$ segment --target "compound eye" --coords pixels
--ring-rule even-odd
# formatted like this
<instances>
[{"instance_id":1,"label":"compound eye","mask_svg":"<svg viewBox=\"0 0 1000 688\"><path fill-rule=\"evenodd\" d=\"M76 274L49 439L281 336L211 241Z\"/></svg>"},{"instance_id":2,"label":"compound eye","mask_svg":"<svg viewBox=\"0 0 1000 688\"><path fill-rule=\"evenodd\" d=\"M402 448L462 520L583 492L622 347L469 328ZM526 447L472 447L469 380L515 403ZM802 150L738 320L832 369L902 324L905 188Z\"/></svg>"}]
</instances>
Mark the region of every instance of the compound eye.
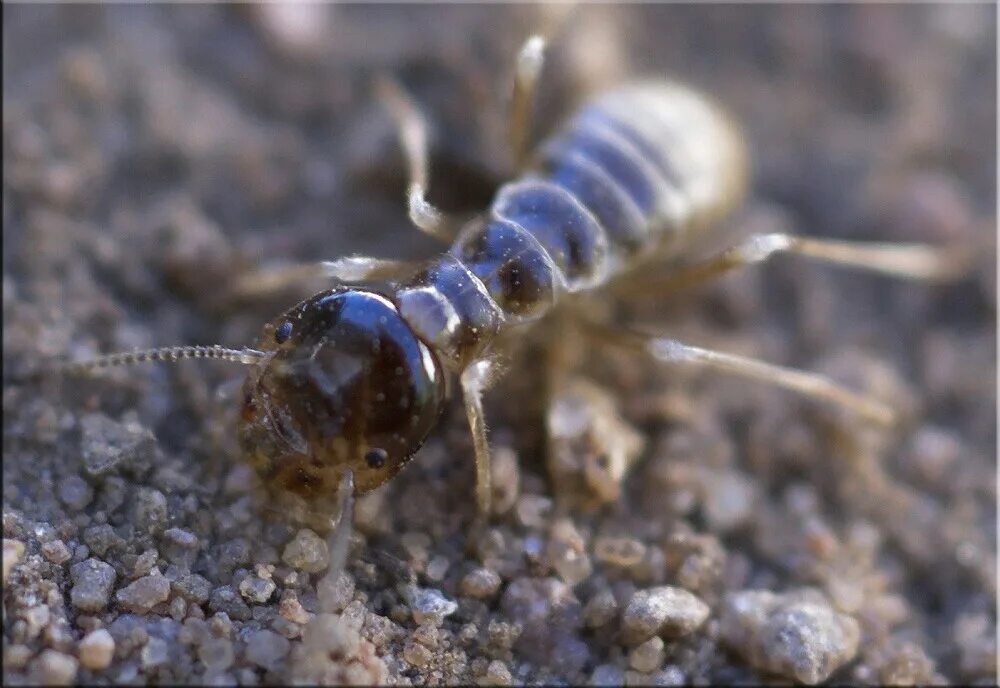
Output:
<instances>
[{"instance_id":1,"label":"compound eye","mask_svg":"<svg viewBox=\"0 0 1000 688\"><path fill-rule=\"evenodd\" d=\"M372 448L367 451L364 457L368 466L373 469L378 469L384 466L388 459L388 453L385 449L379 448Z\"/></svg>"},{"instance_id":2,"label":"compound eye","mask_svg":"<svg viewBox=\"0 0 1000 688\"><path fill-rule=\"evenodd\" d=\"M274 337L276 344L281 344L287 341L291 335L293 327L292 321L285 320L275 331Z\"/></svg>"}]
</instances>

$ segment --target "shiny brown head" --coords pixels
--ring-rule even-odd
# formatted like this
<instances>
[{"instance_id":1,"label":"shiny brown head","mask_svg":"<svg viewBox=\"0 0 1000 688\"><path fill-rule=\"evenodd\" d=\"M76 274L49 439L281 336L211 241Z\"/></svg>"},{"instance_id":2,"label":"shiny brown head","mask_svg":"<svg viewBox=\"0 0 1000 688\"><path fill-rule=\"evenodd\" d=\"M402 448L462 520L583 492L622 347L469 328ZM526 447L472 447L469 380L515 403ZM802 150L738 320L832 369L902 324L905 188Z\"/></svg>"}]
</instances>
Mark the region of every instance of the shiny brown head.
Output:
<instances>
[{"instance_id":1,"label":"shiny brown head","mask_svg":"<svg viewBox=\"0 0 1000 688\"><path fill-rule=\"evenodd\" d=\"M378 294L363 290L337 288L308 298L266 326L256 347L266 354L253 368L243 388L244 403L238 432L246 455L267 484L311 498L333 495L344 467L353 469L356 494L367 492L393 477L418 449L437 420L444 395L444 383L440 365L429 348L415 336L392 302Z\"/></svg>"}]
</instances>

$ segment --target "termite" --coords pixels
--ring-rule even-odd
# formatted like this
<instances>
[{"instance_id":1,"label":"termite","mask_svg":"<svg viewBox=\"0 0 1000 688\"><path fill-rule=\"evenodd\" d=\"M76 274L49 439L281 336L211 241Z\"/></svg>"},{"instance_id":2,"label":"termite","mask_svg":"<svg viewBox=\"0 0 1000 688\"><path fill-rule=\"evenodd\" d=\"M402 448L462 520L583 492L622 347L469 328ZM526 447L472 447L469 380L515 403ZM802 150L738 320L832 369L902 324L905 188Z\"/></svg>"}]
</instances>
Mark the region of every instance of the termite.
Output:
<instances>
[{"instance_id":1,"label":"termite","mask_svg":"<svg viewBox=\"0 0 1000 688\"><path fill-rule=\"evenodd\" d=\"M379 96L393 116L408 166L408 215L418 229L449 244L447 250L421 265L358 255L273 273L255 273L239 281L239 290L267 289L320 274L340 283L301 302L265 325L253 348L177 347L109 355L63 366L75 373L147 361L216 358L248 365L238 432L244 455L268 484L310 498L335 496L329 576L344 567L354 499L391 479L409 462L435 426L446 399L446 378L457 376L474 445L477 507L484 517L491 512L490 455L481 396L493 376L497 340L550 316L558 308L583 322L580 332L636 350L666 364L714 369L764 381L846 409L875 424L892 425L895 416L888 405L840 386L825 377L609 325L572 306L581 298L656 260L682 260L693 239L704 236L741 202L747 190L747 155L744 138L734 123L712 100L682 85L664 81L632 82L594 97L532 153L526 147L529 116L543 61L545 41L537 35L526 41L517 58L508 127L509 144L521 174L499 188L486 212L466 222L455 221L428 202L428 127L417 106L396 82L385 76L376 83ZM751 236L713 258L690 262L670 275L668 287L687 287L763 261L778 253L790 253L901 277L932 280L960 275L963 261L947 250L920 245L843 242L772 233ZM391 284L383 292L349 285L379 280Z\"/></svg>"}]
</instances>

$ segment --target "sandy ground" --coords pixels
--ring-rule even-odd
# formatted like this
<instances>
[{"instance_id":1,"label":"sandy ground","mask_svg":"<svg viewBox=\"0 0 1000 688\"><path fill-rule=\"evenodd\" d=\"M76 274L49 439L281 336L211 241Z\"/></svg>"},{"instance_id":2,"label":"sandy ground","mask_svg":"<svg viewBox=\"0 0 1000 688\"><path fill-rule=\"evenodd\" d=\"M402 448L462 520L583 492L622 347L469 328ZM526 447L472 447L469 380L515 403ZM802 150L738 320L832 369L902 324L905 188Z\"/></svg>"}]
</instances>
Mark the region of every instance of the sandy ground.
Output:
<instances>
[{"instance_id":1,"label":"sandy ground","mask_svg":"<svg viewBox=\"0 0 1000 688\"><path fill-rule=\"evenodd\" d=\"M233 432L240 371L220 362L121 370L88 379L23 378L50 357L185 343L250 344L261 326L311 288L237 305L218 295L250 265L365 252L388 257L429 257L437 248L407 225L402 199L405 180L391 125L370 90L374 74L389 70L409 88L434 124L433 200L456 213L482 209L511 168L503 142L503 107L513 56L526 35L559 12L526 7L318 6L299 11L274 8L5 6L3 157L3 677L6 684L369 682L672 684L717 682L996 683L996 15L992 6L774 7L581 7L552 46L535 132L540 137L588 91L631 75L671 75L713 94L744 125L753 154L753 195L728 227L862 239L950 242L980 247L970 276L954 285L907 284L785 258L678 297L640 291L614 307L624 322L652 323L689 341L822 372L888 400L907 421L894 433L873 432L849 417L780 392L720 376L682 374L630 356L595 350L587 369L608 395L590 425L545 451L545 394L531 356L510 355L507 376L487 399L495 455L496 516L476 524L470 439L459 408L450 409L416 461L391 483L360 501L348 575L323 588L324 540L275 507L240 459ZM565 389L561 420L576 418Z\"/></svg>"}]
</instances>

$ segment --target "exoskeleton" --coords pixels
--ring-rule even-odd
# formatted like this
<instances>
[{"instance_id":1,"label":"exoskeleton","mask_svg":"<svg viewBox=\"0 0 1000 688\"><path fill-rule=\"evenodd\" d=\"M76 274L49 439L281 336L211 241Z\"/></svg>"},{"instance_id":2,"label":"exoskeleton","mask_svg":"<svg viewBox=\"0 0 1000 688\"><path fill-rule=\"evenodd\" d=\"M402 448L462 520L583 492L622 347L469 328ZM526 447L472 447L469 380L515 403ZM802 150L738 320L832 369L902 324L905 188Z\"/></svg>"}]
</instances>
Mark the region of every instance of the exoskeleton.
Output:
<instances>
[{"instance_id":1,"label":"exoskeleton","mask_svg":"<svg viewBox=\"0 0 1000 688\"><path fill-rule=\"evenodd\" d=\"M745 142L732 121L706 97L674 82L646 81L623 85L591 99L531 154L524 154L525 129L545 43L536 36L528 41L518 57L511 108L510 139L521 174L498 189L488 209L473 220L458 224L426 202L427 138L423 117L396 83L383 77L377 90L396 120L409 167L409 209L414 225L449 243L444 253L421 265L354 256L265 276L267 285L321 273L339 284L304 300L266 325L254 348L182 347L109 356L68 366L78 371L138 361L206 357L240 361L251 369L243 387L239 434L245 455L267 483L311 498L339 495L330 570L342 567L353 495L369 492L399 473L435 426L446 397L446 379L457 376L474 441L478 506L483 514L490 513L489 454L481 396L490 381L493 349L501 336L547 317L558 306L604 286L634 268L660 258L682 258L692 239L703 235L742 200L747 182ZM959 261L952 254L920 245L858 244L767 234L752 236L719 255L676 270L668 284L687 287L782 251L907 277L942 278L956 273ZM584 323L589 332L667 363L714 368L762 380L843 406L873 422L892 423L893 411L877 401L850 392L823 377L611 327L596 319ZM386 279L392 287L381 292L348 284ZM258 273L241 280L240 288L252 290L265 278Z\"/></svg>"}]
</instances>

